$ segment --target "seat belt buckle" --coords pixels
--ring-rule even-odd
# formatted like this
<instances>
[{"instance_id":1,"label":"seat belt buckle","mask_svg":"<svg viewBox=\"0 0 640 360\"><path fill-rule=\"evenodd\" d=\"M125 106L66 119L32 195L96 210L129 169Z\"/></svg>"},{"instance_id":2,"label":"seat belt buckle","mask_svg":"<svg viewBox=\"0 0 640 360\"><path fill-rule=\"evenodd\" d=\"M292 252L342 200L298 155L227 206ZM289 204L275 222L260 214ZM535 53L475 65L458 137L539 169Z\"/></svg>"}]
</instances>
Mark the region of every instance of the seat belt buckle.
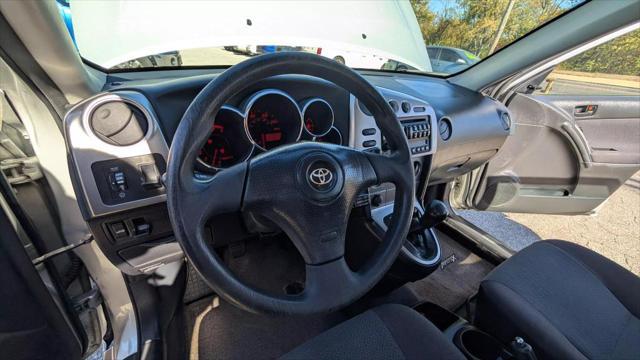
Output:
<instances>
[{"instance_id":1,"label":"seat belt buckle","mask_svg":"<svg viewBox=\"0 0 640 360\"><path fill-rule=\"evenodd\" d=\"M37 180L43 177L42 171L40 169L37 157L34 156L30 157L26 157L10 159L7 159L0 161L0 169L10 185L14 185L32 182Z\"/></svg>"}]
</instances>

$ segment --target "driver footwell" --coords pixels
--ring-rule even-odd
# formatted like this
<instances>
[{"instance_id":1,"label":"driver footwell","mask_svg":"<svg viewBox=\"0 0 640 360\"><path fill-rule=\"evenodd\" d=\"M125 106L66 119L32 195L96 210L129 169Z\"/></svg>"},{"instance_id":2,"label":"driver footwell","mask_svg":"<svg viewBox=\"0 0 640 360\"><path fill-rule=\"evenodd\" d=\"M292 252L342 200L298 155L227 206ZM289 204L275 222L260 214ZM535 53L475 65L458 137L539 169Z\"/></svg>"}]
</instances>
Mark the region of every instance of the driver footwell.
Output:
<instances>
[{"instance_id":1,"label":"driver footwell","mask_svg":"<svg viewBox=\"0 0 640 360\"><path fill-rule=\"evenodd\" d=\"M253 314L238 308L216 296L189 264L189 278L184 298L185 304L186 341L190 359L271 359L279 357L298 345L345 320L346 316L340 313L314 316L277 316ZM226 263L235 274L252 285L270 293L284 294L304 279L304 263L288 239L280 236L270 239L262 239L244 244L231 250L226 250L223 255Z\"/></svg>"},{"instance_id":2,"label":"driver footwell","mask_svg":"<svg viewBox=\"0 0 640 360\"><path fill-rule=\"evenodd\" d=\"M253 314L240 309L215 296L200 300L188 306L186 310L187 326L189 330L187 337L189 352L189 359L273 359L280 356L313 337L347 319L338 313L322 316L300 317L271 316Z\"/></svg>"}]
</instances>

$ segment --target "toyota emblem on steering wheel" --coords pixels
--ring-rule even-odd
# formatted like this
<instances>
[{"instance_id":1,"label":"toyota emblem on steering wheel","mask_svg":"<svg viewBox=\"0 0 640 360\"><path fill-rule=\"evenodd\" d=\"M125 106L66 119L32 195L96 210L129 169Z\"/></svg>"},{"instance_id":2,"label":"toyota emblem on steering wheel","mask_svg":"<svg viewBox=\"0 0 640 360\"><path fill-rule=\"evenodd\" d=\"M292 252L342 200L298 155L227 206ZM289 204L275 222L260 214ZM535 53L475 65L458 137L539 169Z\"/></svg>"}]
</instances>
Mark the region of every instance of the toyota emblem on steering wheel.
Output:
<instances>
[{"instance_id":1,"label":"toyota emblem on steering wheel","mask_svg":"<svg viewBox=\"0 0 640 360\"><path fill-rule=\"evenodd\" d=\"M330 184L333 179L333 173L329 169L322 167L317 168L310 172L309 177L310 181L314 184L318 186L324 186Z\"/></svg>"}]
</instances>

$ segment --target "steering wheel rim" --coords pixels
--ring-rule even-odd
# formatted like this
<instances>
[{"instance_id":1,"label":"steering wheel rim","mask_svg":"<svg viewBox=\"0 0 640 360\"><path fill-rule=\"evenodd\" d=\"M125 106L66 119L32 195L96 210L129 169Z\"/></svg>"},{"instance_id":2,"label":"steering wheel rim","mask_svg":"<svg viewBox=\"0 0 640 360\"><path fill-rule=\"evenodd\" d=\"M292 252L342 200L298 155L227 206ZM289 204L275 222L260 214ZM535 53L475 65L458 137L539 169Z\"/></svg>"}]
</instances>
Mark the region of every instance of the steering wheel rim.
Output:
<instances>
[{"instance_id":1,"label":"steering wheel rim","mask_svg":"<svg viewBox=\"0 0 640 360\"><path fill-rule=\"evenodd\" d=\"M334 311L347 305L363 295L377 283L396 259L408 231L412 213L415 188L410 152L401 127L393 111L376 89L356 72L331 60L309 53L276 53L251 58L228 69L205 86L186 110L175 134L169 153L166 181L168 210L176 238L194 267L220 297L249 312L302 315ZM219 172L209 180L204 181L194 177L194 166L198 151L207 138L215 115L230 97L261 80L284 74L308 75L330 81L350 92L369 109L389 144L391 155L381 155L329 144L299 143L280 147L255 158ZM205 241L204 228L208 219L217 215L237 211L257 212L278 224L293 241L306 262L305 290L299 295L282 295L268 294L239 280ZM391 181L396 187L394 215L383 240L375 253L358 272L350 271L344 259L344 233L348 217L356 196L363 188ZM330 190L318 187L305 180L318 165L336 172ZM310 214L319 214L324 221L336 221L327 232L308 218ZM310 234L315 228L319 233Z\"/></svg>"}]
</instances>

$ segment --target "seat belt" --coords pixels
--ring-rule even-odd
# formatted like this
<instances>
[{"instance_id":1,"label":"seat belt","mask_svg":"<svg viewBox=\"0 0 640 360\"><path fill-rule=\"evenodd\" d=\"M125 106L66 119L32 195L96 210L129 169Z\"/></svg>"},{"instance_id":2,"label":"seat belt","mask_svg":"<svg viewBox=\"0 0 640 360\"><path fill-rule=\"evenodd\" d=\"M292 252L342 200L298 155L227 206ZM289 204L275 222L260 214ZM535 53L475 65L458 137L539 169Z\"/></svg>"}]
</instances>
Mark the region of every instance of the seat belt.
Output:
<instances>
[{"instance_id":1,"label":"seat belt","mask_svg":"<svg viewBox=\"0 0 640 360\"><path fill-rule=\"evenodd\" d=\"M0 101L0 168L11 185L22 184L35 181L42 178L43 176L38 163L38 159L34 156L33 151L30 146L29 136L23 124L16 118L14 119L9 111L5 111L4 107L8 100L4 97L4 93L0 91L1 98ZM11 128L17 135L21 137L22 149L7 133L5 127Z\"/></svg>"},{"instance_id":2,"label":"seat belt","mask_svg":"<svg viewBox=\"0 0 640 360\"><path fill-rule=\"evenodd\" d=\"M45 247L47 252L38 258L39 262L49 259L57 255L64 254L75 247L67 245L62 238L56 213L46 195L46 183L37 158L30 143L30 137L23 124L17 116L5 94L0 89L0 176L2 181L6 183L7 191L12 191L17 204L28 217L38 231L47 233L47 240L39 246ZM56 267L60 274L64 274L67 263L58 261ZM71 257L66 261L72 261ZM60 252L61 248L66 250Z\"/></svg>"}]
</instances>

